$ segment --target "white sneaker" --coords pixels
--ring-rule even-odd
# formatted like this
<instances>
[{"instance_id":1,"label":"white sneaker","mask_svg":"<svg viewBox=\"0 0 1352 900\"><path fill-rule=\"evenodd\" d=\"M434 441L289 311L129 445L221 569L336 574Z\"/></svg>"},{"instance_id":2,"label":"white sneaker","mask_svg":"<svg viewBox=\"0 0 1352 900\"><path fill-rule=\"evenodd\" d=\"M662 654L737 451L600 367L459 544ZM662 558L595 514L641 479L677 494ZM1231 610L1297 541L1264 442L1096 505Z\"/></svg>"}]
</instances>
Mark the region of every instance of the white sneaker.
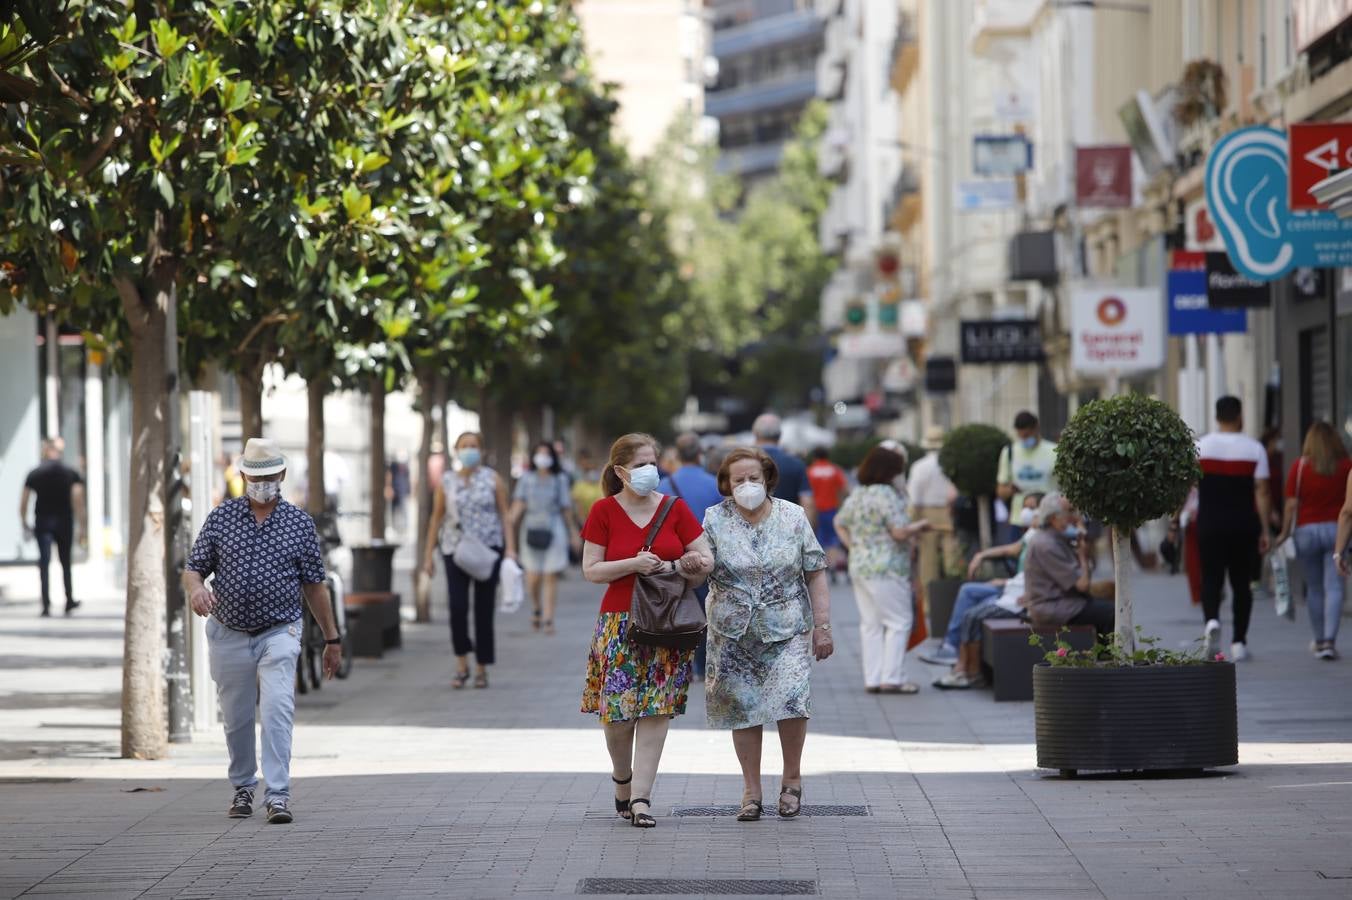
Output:
<instances>
[{"instance_id":1,"label":"white sneaker","mask_svg":"<svg viewBox=\"0 0 1352 900\"><path fill-rule=\"evenodd\" d=\"M1243 661L1251 658L1245 642L1234 642L1232 645L1231 659L1236 662Z\"/></svg>"},{"instance_id":2,"label":"white sneaker","mask_svg":"<svg viewBox=\"0 0 1352 900\"><path fill-rule=\"evenodd\" d=\"M1208 659L1214 659L1216 655L1220 650L1220 635L1221 623L1215 619L1211 619L1206 622L1203 639L1205 654Z\"/></svg>"}]
</instances>

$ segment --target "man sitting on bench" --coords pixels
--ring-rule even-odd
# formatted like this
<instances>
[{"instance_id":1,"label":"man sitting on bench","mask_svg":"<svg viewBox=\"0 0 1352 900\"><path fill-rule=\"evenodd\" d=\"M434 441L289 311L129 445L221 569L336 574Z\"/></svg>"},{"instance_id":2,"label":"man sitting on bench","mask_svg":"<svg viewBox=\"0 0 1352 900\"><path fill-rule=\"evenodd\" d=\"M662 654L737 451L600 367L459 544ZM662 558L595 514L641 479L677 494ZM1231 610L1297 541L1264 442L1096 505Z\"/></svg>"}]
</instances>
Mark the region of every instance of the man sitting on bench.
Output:
<instances>
[{"instance_id":1,"label":"man sitting on bench","mask_svg":"<svg viewBox=\"0 0 1352 900\"><path fill-rule=\"evenodd\" d=\"M1010 580L1001 578L980 581L974 580L982 564L988 560L1013 560L1014 577L1018 580L1017 592L1013 595L1015 599L1023 594L1022 574L1027 545L1036 527L1036 509L1044 494L1030 493L1025 496L1025 504L1020 517L1019 525L1027 529L1019 539L1011 543L980 551L971 558L967 575L970 580L961 585L940 647L931 653L920 655L921 660L926 663L952 666L958 662L958 649L962 640L963 622L968 613L980 607L996 604L1010 588Z\"/></svg>"},{"instance_id":2,"label":"man sitting on bench","mask_svg":"<svg viewBox=\"0 0 1352 900\"><path fill-rule=\"evenodd\" d=\"M1114 604L1095 598L1102 593L1101 587L1091 583L1093 562L1088 541L1077 540L1082 533L1081 520L1069 502L1060 493L1049 493L1039 506L1039 517L1044 525L1030 543L1026 560L1027 602L1028 617L1034 626L1051 627L1086 624L1094 626L1101 638L1114 632Z\"/></svg>"}]
</instances>

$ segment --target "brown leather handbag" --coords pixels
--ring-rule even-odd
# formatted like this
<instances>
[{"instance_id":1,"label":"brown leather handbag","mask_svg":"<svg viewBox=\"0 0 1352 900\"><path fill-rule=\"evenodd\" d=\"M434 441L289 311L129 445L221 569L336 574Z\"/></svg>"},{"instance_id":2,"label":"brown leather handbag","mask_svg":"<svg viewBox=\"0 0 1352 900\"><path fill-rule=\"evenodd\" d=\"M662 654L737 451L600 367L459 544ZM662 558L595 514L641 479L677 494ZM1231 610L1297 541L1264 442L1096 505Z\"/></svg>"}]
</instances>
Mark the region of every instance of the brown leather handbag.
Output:
<instances>
[{"instance_id":1,"label":"brown leather handbag","mask_svg":"<svg viewBox=\"0 0 1352 900\"><path fill-rule=\"evenodd\" d=\"M691 650L697 647L707 628L707 621L693 588L680 572L664 571L653 575L636 574L627 626L627 638L636 643L682 650ZM649 552L678 498L669 496L664 502L646 536L642 552Z\"/></svg>"}]
</instances>

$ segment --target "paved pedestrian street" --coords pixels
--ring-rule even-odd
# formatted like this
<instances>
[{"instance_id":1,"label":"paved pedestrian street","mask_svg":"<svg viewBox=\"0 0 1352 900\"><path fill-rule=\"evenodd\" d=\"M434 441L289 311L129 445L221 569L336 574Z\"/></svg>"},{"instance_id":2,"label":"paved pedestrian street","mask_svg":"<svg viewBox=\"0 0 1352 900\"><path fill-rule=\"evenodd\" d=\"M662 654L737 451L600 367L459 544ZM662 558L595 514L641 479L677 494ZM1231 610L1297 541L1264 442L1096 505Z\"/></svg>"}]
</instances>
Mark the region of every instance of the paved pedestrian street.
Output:
<instances>
[{"instance_id":1,"label":"paved pedestrian street","mask_svg":"<svg viewBox=\"0 0 1352 900\"><path fill-rule=\"evenodd\" d=\"M1255 657L1239 669L1241 765L1205 778L1062 777L1035 768L1031 703L994 703L988 691L946 694L928 686L940 670L913 662L912 677L926 685L916 697L867 695L860 686L856 617L847 585L834 589L837 655L814 668L812 721L805 756L805 817L739 825L724 809L740 800L740 779L728 734L706 730L699 690L670 735L653 798L658 828L640 831L615 818L601 729L578 711L583 665L600 592L572 572L564 583L556 637L532 634L526 613L500 619L500 658L489 689L453 691L444 600L432 625L405 625L405 647L378 660L359 660L350 679L299 698L293 769L295 824L270 827L259 812L246 821L225 818L230 796L222 735L200 734L157 763L118 760L121 598L83 569L76 590L90 598L74 618L39 619L31 568L0 570L0 896L123 897L561 896L636 888L674 895L803 892L832 897L979 898L1352 897L1352 661L1332 664L1309 657L1307 624L1281 621L1261 602L1251 640ZM1181 577L1143 576L1136 593L1140 623L1175 644L1193 637L1200 626ZM767 734L765 796L771 806L777 793L778 747Z\"/></svg>"}]
</instances>

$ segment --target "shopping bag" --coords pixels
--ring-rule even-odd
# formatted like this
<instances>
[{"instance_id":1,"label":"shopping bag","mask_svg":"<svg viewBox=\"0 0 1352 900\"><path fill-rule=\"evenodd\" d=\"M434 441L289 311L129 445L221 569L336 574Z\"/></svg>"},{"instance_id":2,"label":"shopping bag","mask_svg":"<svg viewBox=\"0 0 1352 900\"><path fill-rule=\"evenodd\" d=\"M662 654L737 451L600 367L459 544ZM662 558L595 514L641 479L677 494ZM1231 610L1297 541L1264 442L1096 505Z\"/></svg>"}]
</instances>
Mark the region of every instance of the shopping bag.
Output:
<instances>
[{"instance_id":1,"label":"shopping bag","mask_svg":"<svg viewBox=\"0 0 1352 900\"><path fill-rule=\"evenodd\" d=\"M518 610L524 603L524 574L522 569L514 559L506 558L501 563L498 593L498 609L500 613L511 614Z\"/></svg>"},{"instance_id":2,"label":"shopping bag","mask_svg":"<svg viewBox=\"0 0 1352 900\"><path fill-rule=\"evenodd\" d=\"M1271 579L1271 588L1277 615L1294 622L1295 616L1287 558L1282 552L1273 552L1268 555L1268 562Z\"/></svg>"}]
</instances>

